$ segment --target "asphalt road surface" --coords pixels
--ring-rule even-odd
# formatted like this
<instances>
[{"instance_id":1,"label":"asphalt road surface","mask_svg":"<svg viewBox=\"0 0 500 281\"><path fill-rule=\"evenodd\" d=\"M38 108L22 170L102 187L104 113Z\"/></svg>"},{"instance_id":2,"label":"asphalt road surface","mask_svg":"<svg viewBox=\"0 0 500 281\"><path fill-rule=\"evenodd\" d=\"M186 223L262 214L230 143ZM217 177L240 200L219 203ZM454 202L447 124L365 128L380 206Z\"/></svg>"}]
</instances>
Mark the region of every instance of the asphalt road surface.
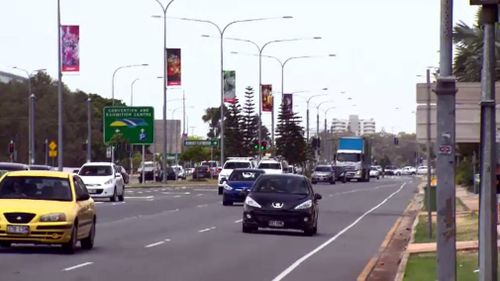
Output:
<instances>
[{"instance_id":1,"label":"asphalt road surface","mask_svg":"<svg viewBox=\"0 0 500 281\"><path fill-rule=\"evenodd\" d=\"M15 245L12 249L0 249L0 281L27 280L70 280L81 281L114 280L118 281L193 280L293 280L297 281L310 280L355 280L369 260L377 251L385 236L396 220L403 212L415 192L418 180L410 177L390 178L373 180L369 183L323 184L315 185L315 191L323 195L320 205L318 236L308 237L299 232L265 231L249 234L241 233L242 206L223 207L215 187L129 189L125 202L112 203L103 201L97 203L98 219L95 247L92 251L79 250L75 255L65 255L56 247Z\"/></svg>"}]
</instances>

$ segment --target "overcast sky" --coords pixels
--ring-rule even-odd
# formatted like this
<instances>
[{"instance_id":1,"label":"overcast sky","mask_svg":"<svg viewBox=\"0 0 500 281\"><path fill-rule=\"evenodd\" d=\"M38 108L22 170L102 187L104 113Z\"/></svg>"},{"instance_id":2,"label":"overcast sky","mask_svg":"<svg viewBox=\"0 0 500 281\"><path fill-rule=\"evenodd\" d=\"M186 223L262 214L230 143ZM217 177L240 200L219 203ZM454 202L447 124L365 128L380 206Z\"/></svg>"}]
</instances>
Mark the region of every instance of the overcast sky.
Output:
<instances>
[{"instance_id":1,"label":"overcast sky","mask_svg":"<svg viewBox=\"0 0 500 281\"><path fill-rule=\"evenodd\" d=\"M252 40L261 45L270 40L321 36L323 40L308 40L275 44L267 46L263 54L275 56L283 60L295 56L337 54L335 58L326 57L291 61L285 68L285 92L310 91L295 98L296 109L305 118L305 98L320 93L322 88L328 87L328 96L313 99L311 103L311 129L316 128L316 103L324 101L332 101L321 106L321 129L326 108L336 107L328 111L328 118L347 118L349 114L358 114L362 119L375 118L378 130L415 132L415 83L424 81L416 74L424 74L427 66L438 64L440 0L363 0L357 1L323 0L175 0L168 10L168 17L185 17L210 20L222 26L233 20L267 17L293 16L293 19L280 19L236 24L228 28L225 36ZM115 97L129 104L131 83L136 77L141 79L135 83L134 105L149 105L155 107L155 116L162 119L162 81L155 78L162 74L163 20L151 16L163 13L155 0L61 0L62 24L80 25L80 74L64 75L63 80L72 90L77 89L111 98L112 72L121 65L147 63L148 67L119 70L115 82ZM11 68L17 66L29 69L46 68L52 77L57 78L57 0L0 0L0 70L25 75ZM217 30L208 24L167 19L168 47L182 48L182 87L168 88L168 99L180 99L184 90L186 97L189 133L205 136L208 126L200 119L205 108L220 105L220 52L218 40L200 36L204 34L218 36ZM236 95L242 99L245 86L258 86L258 58L250 55L256 53L256 48L250 44L226 40L225 45L225 70L236 70ZM281 92L281 76L279 64L275 60L264 59L262 77L263 84L273 84L274 92ZM476 8L468 5L469 1L455 1L454 21L474 22ZM181 119L181 101L168 102L168 118ZM270 126L270 113L263 113L263 124ZM280 94L275 93L275 105L280 101ZM248 55L235 55L230 52L240 52Z\"/></svg>"}]
</instances>

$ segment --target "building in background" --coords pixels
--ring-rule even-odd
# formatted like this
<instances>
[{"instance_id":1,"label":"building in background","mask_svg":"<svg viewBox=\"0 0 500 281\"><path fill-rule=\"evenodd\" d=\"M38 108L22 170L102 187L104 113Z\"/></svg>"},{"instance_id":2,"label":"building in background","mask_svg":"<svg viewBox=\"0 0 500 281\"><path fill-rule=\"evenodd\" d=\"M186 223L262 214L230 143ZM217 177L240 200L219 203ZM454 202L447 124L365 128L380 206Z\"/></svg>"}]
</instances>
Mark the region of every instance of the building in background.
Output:
<instances>
[{"instance_id":1,"label":"building in background","mask_svg":"<svg viewBox=\"0 0 500 281\"><path fill-rule=\"evenodd\" d=\"M175 154L180 154L182 145L181 132L181 120L167 120L167 152L169 155L169 160L175 159ZM154 140L154 144L151 149L153 153L163 153L163 141L164 139L163 120L155 120L154 131L155 129Z\"/></svg>"},{"instance_id":2,"label":"building in background","mask_svg":"<svg viewBox=\"0 0 500 281\"><path fill-rule=\"evenodd\" d=\"M0 71L0 83L4 83L6 84L14 80L20 82L24 82L28 79L27 78L10 73L6 72Z\"/></svg>"},{"instance_id":3,"label":"building in background","mask_svg":"<svg viewBox=\"0 0 500 281\"><path fill-rule=\"evenodd\" d=\"M330 128L332 133L341 133L350 132L357 136L369 134L372 134L376 132L376 123L373 118L369 119L359 119L359 115L350 115L348 119L338 119L336 118L332 119L331 128Z\"/></svg>"}]
</instances>

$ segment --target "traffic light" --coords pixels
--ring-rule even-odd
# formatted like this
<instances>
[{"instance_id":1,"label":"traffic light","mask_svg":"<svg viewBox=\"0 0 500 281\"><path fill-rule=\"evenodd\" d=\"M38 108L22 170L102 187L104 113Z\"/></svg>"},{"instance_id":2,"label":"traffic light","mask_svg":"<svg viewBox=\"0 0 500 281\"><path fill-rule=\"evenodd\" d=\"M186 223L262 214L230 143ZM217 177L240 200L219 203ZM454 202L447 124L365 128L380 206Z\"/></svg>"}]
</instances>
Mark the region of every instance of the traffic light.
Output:
<instances>
[{"instance_id":1,"label":"traffic light","mask_svg":"<svg viewBox=\"0 0 500 281\"><path fill-rule=\"evenodd\" d=\"M267 149L267 144L268 146L267 141L262 141L261 143L261 147L260 147L262 151L268 150Z\"/></svg>"},{"instance_id":2,"label":"traffic light","mask_svg":"<svg viewBox=\"0 0 500 281\"><path fill-rule=\"evenodd\" d=\"M14 153L15 149L15 143L11 140L9 144L9 153L12 154Z\"/></svg>"},{"instance_id":3,"label":"traffic light","mask_svg":"<svg viewBox=\"0 0 500 281\"><path fill-rule=\"evenodd\" d=\"M255 151L257 151L259 148L259 144L257 140L253 141L253 142L252 146Z\"/></svg>"}]
</instances>

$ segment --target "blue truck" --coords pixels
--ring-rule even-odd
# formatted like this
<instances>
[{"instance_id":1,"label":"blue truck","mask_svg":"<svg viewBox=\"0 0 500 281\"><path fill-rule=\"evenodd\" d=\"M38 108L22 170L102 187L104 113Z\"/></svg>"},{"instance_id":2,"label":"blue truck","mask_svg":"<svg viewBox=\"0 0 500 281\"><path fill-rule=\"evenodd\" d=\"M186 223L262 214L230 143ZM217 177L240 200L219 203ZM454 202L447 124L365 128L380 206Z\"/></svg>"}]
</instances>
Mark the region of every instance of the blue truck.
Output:
<instances>
[{"instance_id":1,"label":"blue truck","mask_svg":"<svg viewBox=\"0 0 500 281\"><path fill-rule=\"evenodd\" d=\"M369 173L371 165L371 146L369 140L363 137L339 137L337 152L335 156L335 166L342 167L345 171L346 181L355 180L361 182L369 182L370 178Z\"/></svg>"}]
</instances>

